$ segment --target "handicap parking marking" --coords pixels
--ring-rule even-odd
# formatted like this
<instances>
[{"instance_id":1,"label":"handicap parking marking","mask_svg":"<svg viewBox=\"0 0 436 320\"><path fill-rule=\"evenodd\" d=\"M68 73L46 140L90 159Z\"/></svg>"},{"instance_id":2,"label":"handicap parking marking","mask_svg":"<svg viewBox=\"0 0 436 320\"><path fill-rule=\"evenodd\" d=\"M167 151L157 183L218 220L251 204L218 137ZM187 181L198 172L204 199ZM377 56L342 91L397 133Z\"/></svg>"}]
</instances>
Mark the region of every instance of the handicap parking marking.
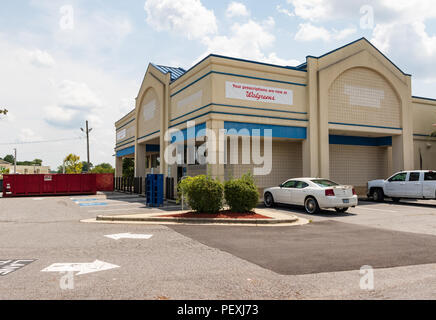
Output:
<instances>
[{"instance_id":1,"label":"handicap parking marking","mask_svg":"<svg viewBox=\"0 0 436 320\"><path fill-rule=\"evenodd\" d=\"M37 260L33 259L10 259L6 260L0 259L0 276L5 276L22 268L26 266L35 261Z\"/></svg>"},{"instance_id":2,"label":"handicap parking marking","mask_svg":"<svg viewBox=\"0 0 436 320\"><path fill-rule=\"evenodd\" d=\"M96 202L94 203L79 203L79 206L83 207L96 206L105 206L109 204L106 202Z\"/></svg>"},{"instance_id":3,"label":"handicap parking marking","mask_svg":"<svg viewBox=\"0 0 436 320\"><path fill-rule=\"evenodd\" d=\"M102 199L94 198L87 198L79 199L69 198L74 202L87 202L100 200Z\"/></svg>"}]
</instances>

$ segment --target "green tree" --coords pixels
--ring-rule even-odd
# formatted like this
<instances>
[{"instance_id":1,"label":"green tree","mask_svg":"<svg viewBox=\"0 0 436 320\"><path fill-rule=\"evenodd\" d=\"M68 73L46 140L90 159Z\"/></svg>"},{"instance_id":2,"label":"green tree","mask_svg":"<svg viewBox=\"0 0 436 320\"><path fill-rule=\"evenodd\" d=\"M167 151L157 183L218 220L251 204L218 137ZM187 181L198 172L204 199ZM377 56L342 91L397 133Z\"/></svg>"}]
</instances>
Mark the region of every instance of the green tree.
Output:
<instances>
[{"instance_id":1,"label":"green tree","mask_svg":"<svg viewBox=\"0 0 436 320\"><path fill-rule=\"evenodd\" d=\"M91 162L89 165L88 167L88 162L86 161L82 161L82 172L88 172L92 171L93 165Z\"/></svg>"},{"instance_id":2,"label":"green tree","mask_svg":"<svg viewBox=\"0 0 436 320\"><path fill-rule=\"evenodd\" d=\"M31 162L34 162L32 163L39 166L43 166L42 165L43 160L41 159L35 159Z\"/></svg>"},{"instance_id":3,"label":"green tree","mask_svg":"<svg viewBox=\"0 0 436 320\"><path fill-rule=\"evenodd\" d=\"M82 164L80 161L80 156L74 155L75 154L70 154L64 159L65 167L65 172L68 174L73 174L82 173L82 169L83 165Z\"/></svg>"},{"instance_id":4,"label":"green tree","mask_svg":"<svg viewBox=\"0 0 436 320\"><path fill-rule=\"evenodd\" d=\"M0 175L8 174L10 173L10 169L8 168L0 167Z\"/></svg>"},{"instance_id":5,"label":"green tree","mask_svg":"<svg viewBox=\"0 0 436 320\"><path fill-rule=\"evenodd\" d=\"M102 163L97 165L90 171L93 173L114 173L115 171L115 169L110 165L112 164L106 163Z\"/></svg>"},{"instance_id":6,"label":"green tree","mask_svg":"<svg viewBox=\"0 0 436 320\"><path fill-rule=\"evenodd\" d=\"M14 159L15 160L13 155L6 155L3 159L3 160L12 164L14 163Z\"/></svg>"},{"instance_id":7,"label":"green tree","mask_svg":"<svg viewBox=\"0 0 436 320\"><path fill-rule=\"evenodd\" d=\"M134 177L134 159L132 158L127 158L123 159L123 177Z\"/></svg>"}]
</instances>

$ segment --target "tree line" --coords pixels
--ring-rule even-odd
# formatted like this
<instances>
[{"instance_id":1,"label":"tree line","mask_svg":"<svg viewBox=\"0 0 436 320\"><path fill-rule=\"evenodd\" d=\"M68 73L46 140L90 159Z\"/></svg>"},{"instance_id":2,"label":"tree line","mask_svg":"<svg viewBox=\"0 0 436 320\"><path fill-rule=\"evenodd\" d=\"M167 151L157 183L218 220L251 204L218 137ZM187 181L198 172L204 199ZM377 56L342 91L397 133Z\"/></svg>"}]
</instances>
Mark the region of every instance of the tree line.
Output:
<instances>
[{"instance_id":1,"label":"tree line","mask_svg":"<svg viewBox=\"0 0 436 320\"><path fill-rule=\"evenodd\" d=\"M87 173L85 172L94 173L114 173L115 171L111 164L107 163L101 163L95 166L91 163L89 164L85 161L80 161L80 156L69 154L64 159L63 164L57 167L56 173L65 173L69 174L78 173ZM39 159L35 159L32 161L17 161L17 165L32 166L42 166L43 160ZM5 157L0 159L14 165L15 159L13 155L6 155ZM1 174L7 174L6 169Z\"/></svg>"},{"instance_id":2,"label":"tree line","mask_svg":"<svg viewBox=\"0 0 436 320\"><path fill-rule=\"evenodd\" d=\"M115 171L111 164L107 163L101 163L95 166L91 163L84 161L80 161L80 157L74 154L70 154L65 157L62 165L58 166L57 173L75 174L86 173L114 173Z\"/></svg>"}]
</instances>

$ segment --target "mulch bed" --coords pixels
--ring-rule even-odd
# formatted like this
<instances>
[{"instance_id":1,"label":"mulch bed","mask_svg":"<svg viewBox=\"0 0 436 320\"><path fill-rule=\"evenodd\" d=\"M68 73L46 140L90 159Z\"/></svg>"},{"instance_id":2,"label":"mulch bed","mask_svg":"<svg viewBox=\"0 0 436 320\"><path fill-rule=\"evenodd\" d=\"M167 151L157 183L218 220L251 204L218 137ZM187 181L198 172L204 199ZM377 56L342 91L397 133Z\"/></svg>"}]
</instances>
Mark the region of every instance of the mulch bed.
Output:
<instances>
[{"instance_id":1,"label":"mulch bed","mask_svg":"<svg viewBox=\"0 0 436 320\"><path fill-rule=\"evenodd\" d=\"M273 219L270 217L264 216L253 212L247 213L233 213L228 210L224 210L226 211L220 211L220 212L216 214L200 213L190 212L181 214L167 215L160 216L162 217L195 218L211 218L244 219Z\"/></svg>"}]
</instances>

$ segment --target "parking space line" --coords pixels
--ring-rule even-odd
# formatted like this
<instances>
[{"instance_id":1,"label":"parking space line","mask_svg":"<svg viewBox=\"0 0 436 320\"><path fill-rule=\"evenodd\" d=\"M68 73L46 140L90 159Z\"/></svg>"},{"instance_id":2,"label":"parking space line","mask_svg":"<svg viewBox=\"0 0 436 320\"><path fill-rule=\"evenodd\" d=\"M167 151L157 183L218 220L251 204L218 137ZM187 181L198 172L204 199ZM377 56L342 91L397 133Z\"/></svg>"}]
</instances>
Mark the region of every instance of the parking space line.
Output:
<instances>
[{"instance_id":1,"label":"parking space line","mask_svg":"<svg viewBox=\"0 0 436 320\"><path fill-rule=\"evenodd\" d=\"M353 209L361 209L374 211L387 212L394 213L398 213L399 211L390 210L386 209L379 209L371 208L367 208L364 206L359 206Z\"/></svg>"},{"instance_id":2,"label":"parking space line","mask_svg":"<svg viewBox=\"0 0 436 320\"><path fill-rule=\"evenodd\" d=\"M170 209L181 208L178 206L170 206L168 207L161 208L155 207L134 207L130 208L112 209L106 209L92 210L88 210L88 212L92 213L101 212L120 211L131 211L136 209L140 209L142 210L146 209L151 210L156 210L165 211L162 209Z\"/></svg>"},{"instance_id":3,"label":"parking space line","mask_svg":"<svg viewBox=\"0 0 436 320\"><path fill-rule=\"evenodd\" d=\"M144 209L146 208L136 207L135 208L131 208L117 209L108 209L104 210L106 209L96 210L90 210L87 212L102 212L119 211L131 211L137 209Z\"/></svg>"}]
</instances>

